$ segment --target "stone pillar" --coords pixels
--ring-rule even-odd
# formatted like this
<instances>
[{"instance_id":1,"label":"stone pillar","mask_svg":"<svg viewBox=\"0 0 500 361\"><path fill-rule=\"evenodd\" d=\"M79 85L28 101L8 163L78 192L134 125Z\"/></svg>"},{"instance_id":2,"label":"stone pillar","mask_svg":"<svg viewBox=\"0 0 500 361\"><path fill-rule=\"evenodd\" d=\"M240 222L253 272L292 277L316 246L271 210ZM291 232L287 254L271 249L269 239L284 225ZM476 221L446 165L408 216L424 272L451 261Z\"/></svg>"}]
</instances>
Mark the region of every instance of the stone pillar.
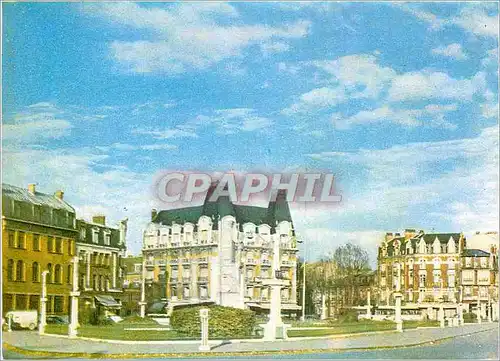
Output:
<instances>
[{"instance_id":1,"label":"stone pillar","mask_svg":"<svg viewBox=\"0 0 500 361\"><path fill-rule=\"evenodd\" d=\"M112 255L112 264L113 262L112 271L112 288L115 289L116 289L117 283L117 254L113 252Z\"/></svg>"},{"instance_id":2,"label":"stone pillar","mask_svg":"<svg viewBox=\"0 0 500 361\"><path fill-rule=\"evenodd\" d=\"M464 325L463 312L463 305L461 302L458 306L458 312L457 310L458 316L458 324L459 326L463 326Z\"/></svg>"},{"instance_id":3,"label":"stone pillar","mask_svg":"<svg viewBox=\"0 0 500 361\"><path fill-rule=\"evenodd\" d=\"M77 329L79 325L78 320L78 298L80 294L78 290L78 273L79 259L76 255L73 259L73 283L72 292L70 293L71 299L71 310L70 323L68 327L68 337L73 338L77 336Z\"/></svg>"},{"instance_id":4,"label":"stone pillar","mask_svg":"<svg viewBox=\"0 0 500 361\"><path fill-rule=\"evenodd\" d=\"M325 320L327 317L326 299L326 297L322 290L321 297L321 314L320 318L321 320Z\"/></svg>"},{"instance_id":5,"label":"stone pillar","mask_svg":"<svg viewBox=\"0 0 500 361\"><path fill-rule=\"evenodd\" d=\"M492 320L496 322L499 318L499 306L498 301L494 301L493 303L492 301Z\"/></svg>"},{"instance_id":6,"label":"stone pillar","mask_svg":"<svg viewBox=\"0 0 500 361\"><path fill-rule=\"evenodd\" d=\"M41 275L42 281L42 286L40 304L41 309L40 313L39 334L42 335L45 333L46 321L46 314L47 292L47 274L50 273L47 270L43 271Z\"/></svg>"},{"instance_id":7,"label":"stone pillar","mask_svg":"<svg viewBox=\"0 0 500 361\"><path fill-rule=\"evenodd\" d=\"M477 313L476 311L477 317L477 323L482 323L481 306L480 294L480 290L478 286L477 303Z\"/></svg>"},{"instance_id":8,"label":"stone pillar","mask_svg":"<svg viewBox=\"0 0 500 361\"><path fill-rule=\"evenodd\" d=\"M370 319L371 319L371 292L369 291L367 291L367 318Z\"/></svg>"},{"instance_id":9,"label":"stone pillar","mask_svg":"<svg viewBox=\"0 0 500 361\"><path fill-rule=\"evenodd\" d=\"M489 323L493 322L492 315L492 305L491 298L489 295L488 299L487 308L487 318Z\"/></svg>"},{"instance_id":10,"label":"stone pillar","mask_svg":"<svg viewBox=\"0 0 500 361\"><path fill-rule=\"evenodd\" d=\"M142 271L141 294L141 301L139 302L140 310L140 316L141 318L145 318L146 308L145 291L146 273L146 265L145 256L143 255Z\"/></svg>"},{"instance_id":11,"label":"stone pillar","mask_svg":"<svg viewBox=\"0 0 500 361\"><path fill-rule=\"evenodd\" d=\"M208 330L208 314L209 310L207 309L202 309L200 310L201 332L201 343L199 347L199 351L205 351L203 352L210 351L210 348L211 349L208 343L208 339L209 335Z\"/></svg>"},{"instance_id":12,"label":"stone pillar","mask_svg":"<svg viewBox=\"0 0 500 361\"><path fill-rule=\"evenodd\" d=\"M91 255L89 251L87 251L86 258L86 283L85 287L87 288L91 288Z\"/></svg>"},{"instance_id":13,"label":"stone pillar","mask_svg":"<svg viewBox=\"0 0 500 361\"><path fill-rule=\"evenodd\" d=\"M402 296L399 292L394 294L395 300L395 314L396 330L399 332L403 332L403 321L401 315L401 306Z\"/></svg>"},{"instance_id":14,"label":"stone pillar","mask_svg":"<svg viewBox=\"0 0 500 361\"><path fill-rule=\"evenodd\" d=\"M10 313L8 316L7 314L7 319L8 325L7 325L8 327L7 332L12 332L12 316Z\"/></svg>"},{"instance_id":15,"label":"stone pillar","mask_svg":"<svg viewBox=\"0 0 500 361\"><path fill-rule=\"evenodd\" d=\"M440 327L443 328L445 327L445 315L443 305L441 302L438 315L438 319L440 322Z\"/></svg>"}]
</instances>

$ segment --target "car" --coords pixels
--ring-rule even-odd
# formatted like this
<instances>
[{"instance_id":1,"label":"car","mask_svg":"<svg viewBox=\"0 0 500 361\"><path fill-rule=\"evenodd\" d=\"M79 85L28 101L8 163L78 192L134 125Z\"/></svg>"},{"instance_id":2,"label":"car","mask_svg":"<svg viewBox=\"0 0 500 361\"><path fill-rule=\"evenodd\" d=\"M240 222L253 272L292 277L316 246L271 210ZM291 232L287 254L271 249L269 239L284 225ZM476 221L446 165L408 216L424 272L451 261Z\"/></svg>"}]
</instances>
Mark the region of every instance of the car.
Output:
<instances>
[{"instance_id":1,"label":"car","mask_svg":"<svg viewBox=\"0 0 500 361\"><path fill-rule=\"evenodd\" d=\"M62 317L54 315L50 315L46 317L46 323L49 324L68 324L68 321Z\"/></svg>"},{"instance_id":2,"label":"car","mask_svg":"<svg viewBox=\"0 0 500 361\"><path fill-rule=\"evenodd\" d=\"M10 311L5 314L6 320L7 324L10 317L11 320L11 328L27 328L30 330L36 330L38 323L38 314L37 310L29 310L25 311Z\"/></svg>"}]
</instances>

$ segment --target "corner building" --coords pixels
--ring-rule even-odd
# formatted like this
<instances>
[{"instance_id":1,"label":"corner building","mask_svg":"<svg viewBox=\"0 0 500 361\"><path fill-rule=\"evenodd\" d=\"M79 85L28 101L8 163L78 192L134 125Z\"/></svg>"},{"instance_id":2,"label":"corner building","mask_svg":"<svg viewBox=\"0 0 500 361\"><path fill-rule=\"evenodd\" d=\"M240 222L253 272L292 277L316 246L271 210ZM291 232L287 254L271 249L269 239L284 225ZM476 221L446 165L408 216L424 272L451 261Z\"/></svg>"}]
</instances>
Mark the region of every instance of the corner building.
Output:
<instances>
[{"instance_id":1,"label":"corner building","mask_svg":"<svg viewBox=\"0 0 500 361\"><path fill-rule=\"evenodd\" d=\"M276 200L269 203L268 208L233 204L227 196L221 196L214 202L208 201L217 186L212 184L207 194L204 204L200 206L160 211L153 210L151 222L144 233L143 252L143 276L146 290L156 289L152 292L147 292L146 301L151 302L156 298L166 297L172 305L212 302L220 305L241 308L248 308L258 311L267 312L270 307L270 289L262 284L262 280L273 277L273 265L278 267L285 279L290 280L290 286L282 289L282 310L292 314L301 309L297 304L297 244L285 191L279 191Z\"/></svg>"}]
</instances>

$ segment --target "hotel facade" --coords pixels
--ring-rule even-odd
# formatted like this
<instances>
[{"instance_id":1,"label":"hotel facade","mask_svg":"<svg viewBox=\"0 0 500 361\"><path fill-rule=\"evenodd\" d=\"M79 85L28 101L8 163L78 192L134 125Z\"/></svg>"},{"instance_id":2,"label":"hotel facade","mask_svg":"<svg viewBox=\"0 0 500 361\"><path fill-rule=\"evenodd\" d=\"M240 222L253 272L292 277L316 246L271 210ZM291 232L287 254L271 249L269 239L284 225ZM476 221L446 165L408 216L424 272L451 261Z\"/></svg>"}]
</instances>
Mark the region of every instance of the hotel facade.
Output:
<instances>
[{"instance_id":1,"label":"hotel facade","mask_svg":"<svg viewBox=\"0 0 500 361\"><path fill-rule=\"evenodd\" d=\"M278 269L282 276L290 281L290 285L282 289L282 308L284 312L295 313L301 308L297 305L297 242L285 193L280 191L275 201L270 202L267 208L232 204L228 196L220 196L216 202L210 202L209 198L216 188L213 184L207 194L204 204L197 207L160 211L153 210L151 221L144 232L143 253L143 275L146 290L154 285L161 290L161 294L173 305L204 303L210 302L221 305L267 312L269 308L270 291L268 286L263 286L263 280L271 278Z\"/></svg>"}]
</instances>

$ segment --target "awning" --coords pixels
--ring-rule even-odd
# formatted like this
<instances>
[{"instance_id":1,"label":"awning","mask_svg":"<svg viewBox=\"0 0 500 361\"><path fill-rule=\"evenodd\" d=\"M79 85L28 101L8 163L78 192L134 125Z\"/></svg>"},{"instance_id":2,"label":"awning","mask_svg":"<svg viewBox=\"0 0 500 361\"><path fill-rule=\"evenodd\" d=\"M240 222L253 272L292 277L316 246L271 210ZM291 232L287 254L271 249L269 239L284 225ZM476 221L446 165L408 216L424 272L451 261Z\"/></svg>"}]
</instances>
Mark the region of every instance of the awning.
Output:
<instances>
[{"instance_id":1,"label":"awning","mask_svg":"<svg viewBox=\"0 0 500 361\"><path fill-rule=\"evenodd\" d=\"M281 307L282 310L301 310L302 308L301 306L293 304L282 304ZM247 303L248 308L249 307L258 308L269 310L270 308L270 304L268 303L264 304L252 303Z\"/></svg>"},{"instance_id":2,"label":"awning","mask_svg":"<svg viewBox=\"0 0 500 361\"><path fill-rule=\"evenodd\" d=\"M95 297L96 301L102 305L103 306L113 308L121 308L121 303L115 300L112 296L106 295L96 295Z\"/></svg>"}]
</instances>

